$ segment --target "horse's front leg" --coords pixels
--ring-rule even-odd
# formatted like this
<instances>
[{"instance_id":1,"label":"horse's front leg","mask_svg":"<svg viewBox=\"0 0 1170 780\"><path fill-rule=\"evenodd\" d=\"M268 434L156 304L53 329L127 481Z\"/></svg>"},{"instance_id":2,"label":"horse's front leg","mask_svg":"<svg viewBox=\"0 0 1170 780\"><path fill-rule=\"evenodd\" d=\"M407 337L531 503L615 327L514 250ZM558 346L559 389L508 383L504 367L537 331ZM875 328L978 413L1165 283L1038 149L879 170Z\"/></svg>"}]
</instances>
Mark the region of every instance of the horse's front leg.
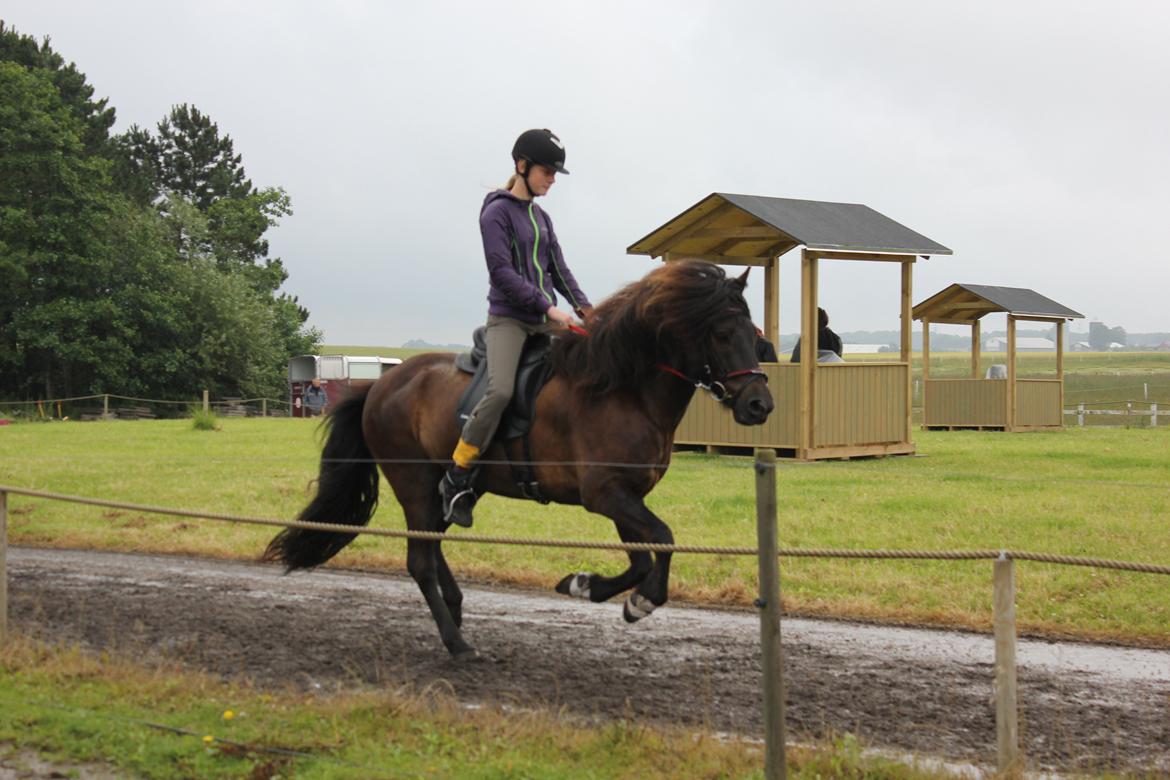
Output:
<instances>
[{"instance_id":1,"label":"horse's front leg","mask_svg":"<svg viewBox=\"0 0 1170 780\"><path fill-rule=\"evenodd\" d=\"M595 574L568 575L557 587L559 592L586 597L595 602L604 601L634 585L636 590L627 598L623 612L627 622L634 622L648 615L667 601L670 560L670 553L655 553L651 564L651 553L633 551L630 555L631 567L616 577L608 578ZM598 491L601 495L594 499L584 495L586 509L611 517L617 528L622 541L673 544L674 539L669 527L646 507L641 495L632 491L612 488Z\"/></svg>"},{"instance_id":2,"label":"horse's front leg","mask_svg":"<svg viewBox=\"0 0 1170 780\"><path fill-rule=\"evenodd\" d=\"M653 561L650 552L632 551L628 553L630 566L618 576L606 577L600 574L580 572L568 575L559 582L555 589L561 594L588 599L594 602L602 602L637 585L649 574L653 567ZM622 542L635 542L644 540L636 536L631 528L620 522L615 521L615 525Z\"/></svg>"}]
</instances>

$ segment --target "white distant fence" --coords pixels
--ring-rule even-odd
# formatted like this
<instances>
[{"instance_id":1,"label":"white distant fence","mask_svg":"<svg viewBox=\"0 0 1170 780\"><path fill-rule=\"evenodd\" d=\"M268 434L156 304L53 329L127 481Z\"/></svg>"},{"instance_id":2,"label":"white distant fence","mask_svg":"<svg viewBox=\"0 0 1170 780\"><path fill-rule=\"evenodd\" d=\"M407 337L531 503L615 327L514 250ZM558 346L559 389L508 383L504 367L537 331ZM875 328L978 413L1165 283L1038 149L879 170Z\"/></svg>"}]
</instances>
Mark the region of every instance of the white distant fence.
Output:
<instances>
[{"instance_id":1,"label":"white distant fence","mask_svg":"<svg viewBox=\"0 0 1170 780\"><path fill-rule=\"evenodd\" d=\"M1130 427L1139 419L1149 417L1149 427L1157 427L1158 423L1159 412L1157 403L1126 401L1127 402L1102 402L1112 405L1124 403L1124 408L1116 409L1091 409L1086 407L1094 404L1081 403L1075 408L1063 410L1065 416L1076 415L1078 427L1084 427L1086 415L1104 415L1114 417L1123 417L1112 427ZM1134 408L1135 403L1149 407L1146 409ZM1168 413L1163 410L1163 417ZM1108 426L1109 422L1104 423Z\"/></svg>"}]
</instances>

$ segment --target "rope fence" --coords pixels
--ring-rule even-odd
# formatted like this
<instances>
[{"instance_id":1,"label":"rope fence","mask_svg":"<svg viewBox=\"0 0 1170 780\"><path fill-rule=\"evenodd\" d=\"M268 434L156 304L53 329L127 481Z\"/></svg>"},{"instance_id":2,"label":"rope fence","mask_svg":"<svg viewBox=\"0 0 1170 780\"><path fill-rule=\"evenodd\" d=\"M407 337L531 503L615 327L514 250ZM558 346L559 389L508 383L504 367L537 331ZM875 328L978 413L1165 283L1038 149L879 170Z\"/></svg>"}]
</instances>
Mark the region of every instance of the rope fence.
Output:
<instances>
[{"instance_id":1,"label":"rope fence","mask_svg":"<svg viewBox=\"0 0 1170 780\"><path fill-rule=\"evenodd\" d=\"M1016 645L1017 637L1015 560L1163 575L1170 575L1170 566L1145 563L1010 550L874 550L778 548L777 544L776 451L768 449L755 452L758 547L738 547L545 539L373 528L253 517L115 501L0 485L0 642L7 637L7 574L6 567L8 495L167 516L348 534L439 541L608 551L757 556L760 568L759 595L754 604L760 610L765 748L765 778L785 778L785 701L783 674L783 649L780 641L781 591L777 562L780 557L948 561L974 560L993 561L993 630L995 645L995 686L997 769L1002 773L1012 773L1022 766L1018 718Z\"/></svg>"},{"instance_id":2,"label":"rope fence","mask_svg":"<svg viewBox=\"0 0 1170 780\"><path fill-rule=\"evenodd\" d=\"M688 545L630 542L606 542L583 540L559 540L519 537L377 528L252 517L114 501L0 485L0 493L106 508L184 518L361 535L420 540L571 549L588 549L619 552L641 551L658 553L745 556L759 556L760 550L756 547ZM1007 559L1155 574L1170 575L1170 566L1104 559L1001 549L932 551L916 550L807 548L778 548L779 557L808 558L934 560L942 561Z\"/></svg>"}]
</instances>

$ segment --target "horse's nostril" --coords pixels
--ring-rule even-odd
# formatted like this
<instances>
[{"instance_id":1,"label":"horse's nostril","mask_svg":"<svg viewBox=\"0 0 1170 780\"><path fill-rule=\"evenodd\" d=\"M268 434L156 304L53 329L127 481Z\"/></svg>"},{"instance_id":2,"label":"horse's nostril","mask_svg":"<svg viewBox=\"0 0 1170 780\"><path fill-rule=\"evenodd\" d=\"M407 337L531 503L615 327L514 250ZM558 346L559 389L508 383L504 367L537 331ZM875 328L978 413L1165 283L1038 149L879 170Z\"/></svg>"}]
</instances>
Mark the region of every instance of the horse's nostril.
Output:
<instances>
[{"instance_id":1,"label":"horse's nostril","mask_svg":"<svg viewBox=\"0 0 1170 780\"><path fill-rule=\"evenodd\" d=\"M749 407L750 411L756 414L763 414L767 411L766 406L760 399L752 399L749 403Z\"/></svg>"}]
</instances>

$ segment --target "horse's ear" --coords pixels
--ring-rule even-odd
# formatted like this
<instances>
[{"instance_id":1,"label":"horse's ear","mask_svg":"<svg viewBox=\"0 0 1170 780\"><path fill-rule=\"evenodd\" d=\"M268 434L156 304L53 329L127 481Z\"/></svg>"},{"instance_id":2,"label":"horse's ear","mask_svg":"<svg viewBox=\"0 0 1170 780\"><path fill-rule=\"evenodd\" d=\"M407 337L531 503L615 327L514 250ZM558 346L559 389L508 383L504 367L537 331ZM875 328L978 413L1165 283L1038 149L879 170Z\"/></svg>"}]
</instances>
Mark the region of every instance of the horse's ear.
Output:
<instances>
[{"instance_id":1,"label":"horse's ear","mask_svg":"<svg viewBox=\"0 0 1170 780\"><path fill-rule=\"evenodd\" d=\"M732 281L733 284L738 287L741 292L746 288L748 277L751 270L750 265L743 273Z\"/></svg>"}]
</instances>

